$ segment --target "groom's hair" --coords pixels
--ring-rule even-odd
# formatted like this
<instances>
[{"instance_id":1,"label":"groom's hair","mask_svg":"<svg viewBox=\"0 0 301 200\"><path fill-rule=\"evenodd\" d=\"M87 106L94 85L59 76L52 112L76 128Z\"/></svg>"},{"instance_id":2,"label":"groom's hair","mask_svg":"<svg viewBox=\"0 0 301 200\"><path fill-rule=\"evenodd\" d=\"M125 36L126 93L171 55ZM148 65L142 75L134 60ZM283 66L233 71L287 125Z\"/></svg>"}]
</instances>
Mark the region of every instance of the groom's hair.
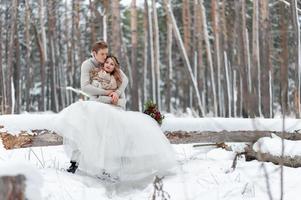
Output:
<instances>
[{"instance_id":1,"label":"groom's hair","mask_svg":"<svg viewBox=\"0 0 301 200\"><path fill-rule=\"evenodd\" d=\"M104 41L100 40L100 41L95 42L92 47L92 51L91 49L92 53L94 50L96 53L101 49L107 49L108 48L108 44Z\"/></svg>"}]
</instances>

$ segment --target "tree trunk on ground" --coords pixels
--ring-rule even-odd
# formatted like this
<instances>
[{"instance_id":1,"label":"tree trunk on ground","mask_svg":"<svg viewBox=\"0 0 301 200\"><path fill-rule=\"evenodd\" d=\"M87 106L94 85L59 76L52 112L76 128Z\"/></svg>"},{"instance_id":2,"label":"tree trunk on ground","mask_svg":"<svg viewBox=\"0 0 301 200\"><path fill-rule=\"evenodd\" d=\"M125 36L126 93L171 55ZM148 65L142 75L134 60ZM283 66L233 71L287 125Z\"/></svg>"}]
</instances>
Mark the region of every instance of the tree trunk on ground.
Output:
<instances>
[{"instance_id":1,"label":"tree trunk on ground","mask_svg":"<svg viewBox=\"0 0 301 200\"><path fill-rule=\"evenodd\" d=\"M0 179L0 199L3 200L24 200L26 199L25 194L25 189L26 185L25 181L26 179L24 175L18 175L16 176L1 176Z\"/></svg>"},{"instance_id":2,"label":"tree trunk on ground","mask_svg":"<svg viewBox=\"0 0 301 200\"><path fill-rule=\"evenodd\" d=\"M284 136L284 139L293 140L301 140L301 133L296 130L295 132L288 132L264 131L222 131L218 132L206 131L165 131L164 133L171 143L175 144L196 143L201 143L208 142L212 143L231 142L241 142L252 143L256 142L259 138L264 137L271 137L272 134L275 134L280 137ZM12 149L32 147L43 146L63 145L63 138L55 133L51 131L47 130L31 130L34 135L28 133L23 130L19 136L15 136L9 133L0 131L0 137L5 149Z\"/></svg>"},{"instance_id":3,"label":"tree trunk on ground","mask_svg":"<svg viewBox=\"0 0 301 200\"><path fill-rule=\"evenodd\" d=\"M254 151L251 147L249 147L245 149L245 152L246 158L251 159L255 159L259 161L267 162L271 162L278 165L282 165L281 164L285 166L297 168L295 167L301 167L301 155L299 156L289 157L291 156L279 156L273 155L269 153L263 153Z\"/></svg>"}]
</instances>

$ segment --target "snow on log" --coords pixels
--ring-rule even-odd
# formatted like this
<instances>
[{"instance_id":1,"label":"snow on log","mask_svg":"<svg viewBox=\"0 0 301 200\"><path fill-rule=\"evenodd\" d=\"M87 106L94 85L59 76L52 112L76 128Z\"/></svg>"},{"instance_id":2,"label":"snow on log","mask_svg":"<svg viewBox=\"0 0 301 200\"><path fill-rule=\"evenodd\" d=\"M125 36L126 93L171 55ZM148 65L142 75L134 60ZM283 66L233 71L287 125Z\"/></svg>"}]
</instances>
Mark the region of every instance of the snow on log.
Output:
<instances>
[{"instance_id":1,"label":"snow on log","mask_svg":"<svg viewBox=\"0 0 301 200\"><path fill-rule=\"evenodd\" d=\"M246 150L246 154L247 156L255 158L257 160L267 162L265 161L272 162L275 164L283 164L284 166L295 167L301 167L301 141L283 140L283 146L284 148L282 153L282 139L276 135L272 133L271 137L265 137L261 138L254 144L252 148L250 146L245 149Z\"/></svg>"},{"instance_id":2,"label":"snow on log","mask_svg":"<svg viewBox=\"0 0 301 200\"><path fill-rule=\"evenodd\" d=\"M25 200L25 176L23 175L18 175L14 176L0 176L0 199L3 200L12 200L10 199L19 200Z\"/></svg>"}]
</instances>

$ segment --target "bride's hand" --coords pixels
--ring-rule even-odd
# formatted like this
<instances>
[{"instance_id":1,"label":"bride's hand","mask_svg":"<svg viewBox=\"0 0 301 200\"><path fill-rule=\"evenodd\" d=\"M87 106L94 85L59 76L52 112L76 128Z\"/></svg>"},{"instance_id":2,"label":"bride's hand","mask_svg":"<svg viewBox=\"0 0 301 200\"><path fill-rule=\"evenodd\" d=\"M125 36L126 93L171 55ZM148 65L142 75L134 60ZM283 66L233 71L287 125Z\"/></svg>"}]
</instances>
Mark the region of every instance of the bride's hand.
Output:
<instances>
[{"instance_id":1,"label":"bride's hand","mask_svg":"<svg viewBox=\"0 0 301 200\"><path fill-rule=\"evenodd\" d=\"M112 92L109 96L112 98L112 104L116 105L118 102L119 96L116 92Z\"/></svg>"},{"instance_id":2,"label":"bride's hand","mask_svg":"<svg viewBox=\"0 0 301 200\"><path fill-rule=\"evenodd\" d=\"M106 94L107 96L111 96L111 94L115 91L113 90L106 90Z\"/></svg>"}]
</instances>

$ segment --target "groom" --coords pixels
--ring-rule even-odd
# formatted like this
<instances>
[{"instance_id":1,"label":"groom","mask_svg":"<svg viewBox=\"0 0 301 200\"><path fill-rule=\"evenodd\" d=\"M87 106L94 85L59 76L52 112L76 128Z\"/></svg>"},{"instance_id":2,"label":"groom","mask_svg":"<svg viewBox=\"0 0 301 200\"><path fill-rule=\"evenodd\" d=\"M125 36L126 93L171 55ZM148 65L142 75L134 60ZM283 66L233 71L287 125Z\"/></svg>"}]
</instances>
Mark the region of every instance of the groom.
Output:
<instances>
[{"instance_id":1,"label":"groom","mask_svg":"<svg viewBox=\"0 0 301 200\"><path fill-rule=\"evenodd\" d=\"M120 97L124 97L124 92L126 87L128 83L128 79L126 75L121 71L122 80L122 84L114 91L110 91L100 88L91 85L90 78L90 72L92 69L101 67L103 65L106 58L108 54L108 46L106 42L102 41L97 41L92 47L92 57L87 59L82 63L81 70L81 90L91 96L91 99L100 101L101 103L101 98L97 98L97 96L107 96L111 97L111 103L116 106ZM78 161L80 153L79 150L73 150L71 158L71 162L70 160L71 166L66 170L69 172L74 174L78 167Z\"/></svg>"}]
</instances>

